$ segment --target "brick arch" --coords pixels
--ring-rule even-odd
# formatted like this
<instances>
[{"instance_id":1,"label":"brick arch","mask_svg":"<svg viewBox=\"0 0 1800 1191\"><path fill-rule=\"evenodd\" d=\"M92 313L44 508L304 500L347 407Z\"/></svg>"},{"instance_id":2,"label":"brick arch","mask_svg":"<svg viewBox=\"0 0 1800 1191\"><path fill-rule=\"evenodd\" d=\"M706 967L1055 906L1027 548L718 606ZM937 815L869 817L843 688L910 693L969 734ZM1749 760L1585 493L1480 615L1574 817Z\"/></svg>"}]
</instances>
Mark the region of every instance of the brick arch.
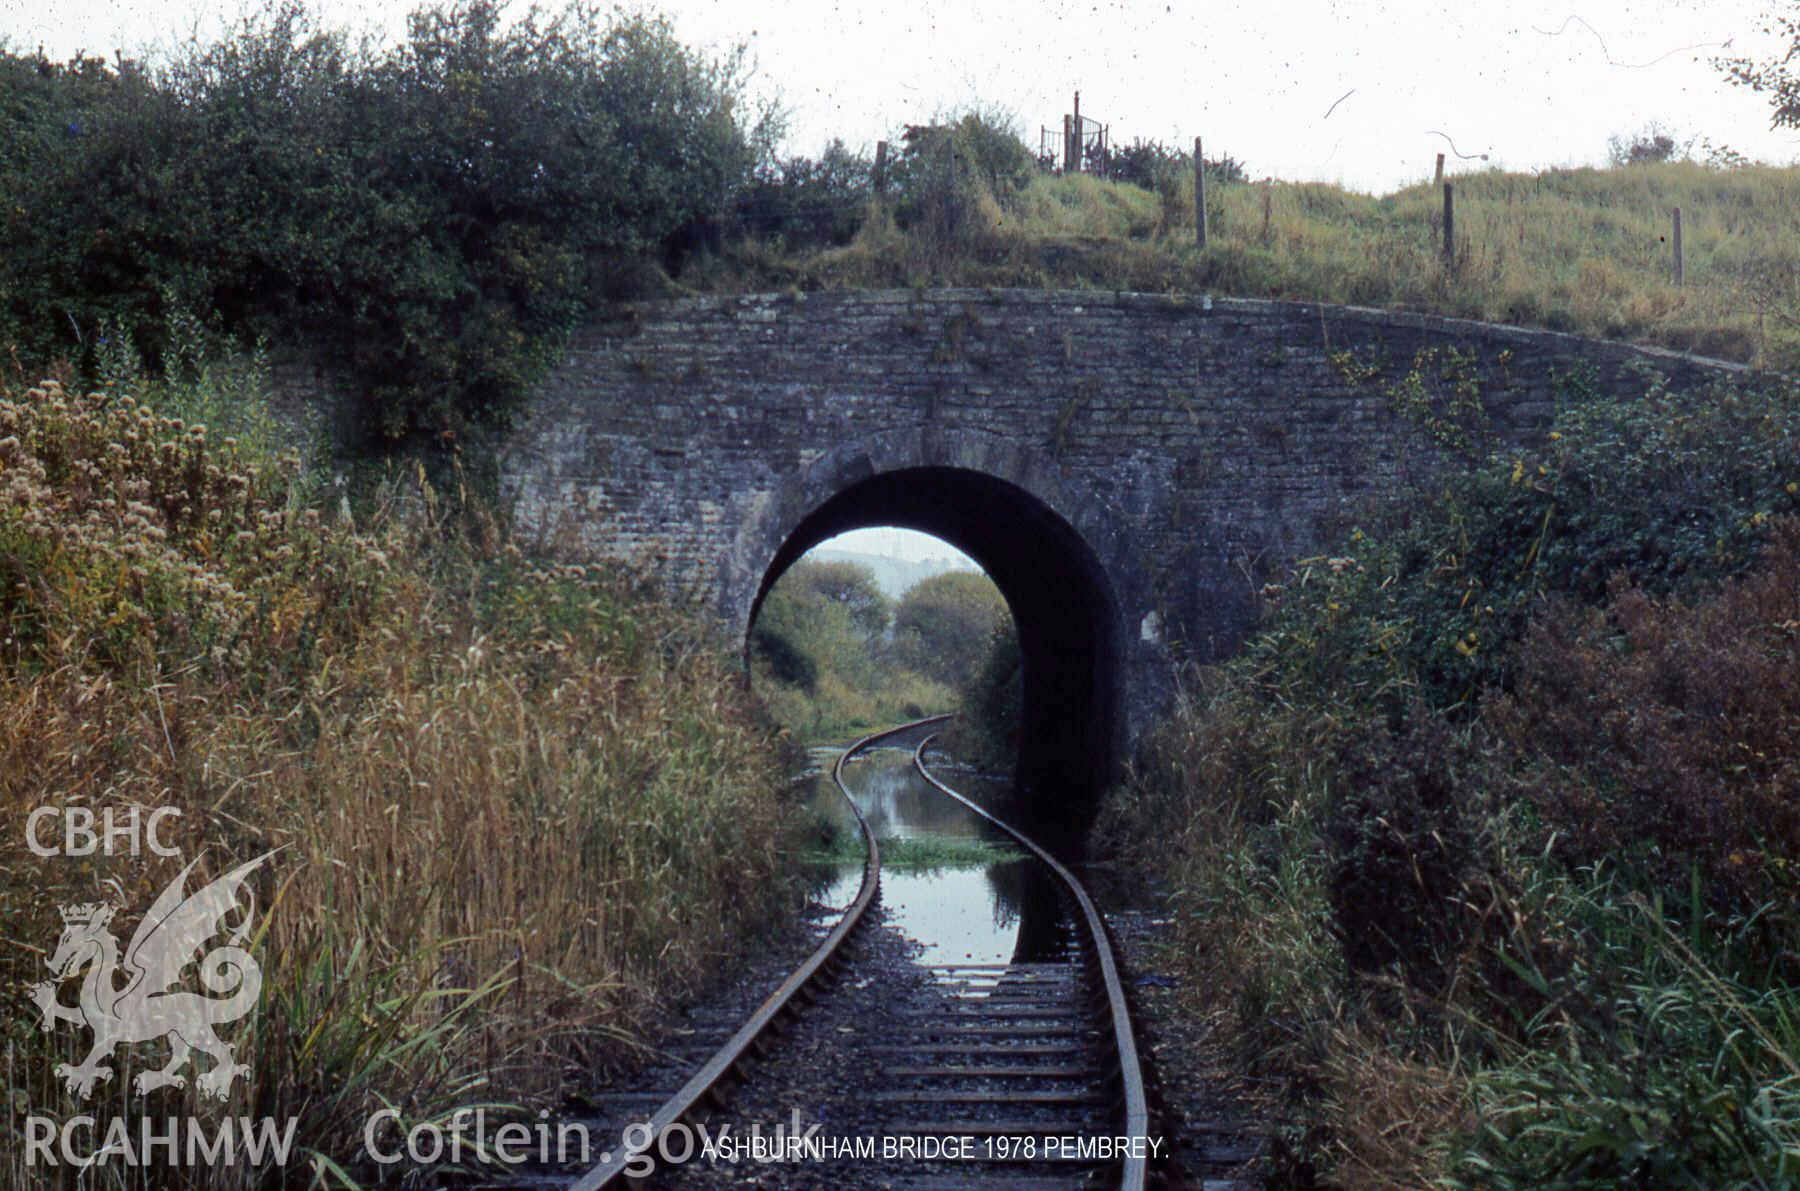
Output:
<instances>
[{"instance_id":1,"label":"brick arch","mask_svg":"<svg viewBox=\"0 0 1800 1191\"><path fill-rule=\"evenodd\" d=\"M1742 379L1743 367L1677 353L1544 331L1405 313L1299 303L1172 295L962 289L763 295L647 302L583 330L533 395L505 450L500 474L519 528L576 555L634 558L705 603L740 640L772 564L804 522L844 491L906 469L940 468L1009 484L1069 527L1097 561L1117 609L1113 630L1125 735L1135 735L1170 688L1171 659L1214 660L1230 653L1254 625L1258 587L1291 560L1330 547L1371 504L1418 499L1475 456L1537 442L1561 407L1600 396L1632 397L1658 376L1677 389Z\"/></svg>"},{"instance_id":2,"label":"brick arch","mask_svg":"<svg viewBox=\"0 0 1800 1191\"><path fill-rule=\"evenodd\" d=\"M761 600L781 574L815 544L852 529L886 525L923 531L956 546L980 563L1008 601L1021 642L1025 694L1018 771L1024 783L1084 820L1116 773L1129 735L1128 707L1153 693L1129 690L1134 679L1151 671L1129 665L1129 632L1121 588L1141 569L1103 502L1071 485L1034 452L995 436L943 432L893 434L842 444L797 474L747 519L724 569L719 601L737 638L746 642Z\"/></svg>"}]
</instances>

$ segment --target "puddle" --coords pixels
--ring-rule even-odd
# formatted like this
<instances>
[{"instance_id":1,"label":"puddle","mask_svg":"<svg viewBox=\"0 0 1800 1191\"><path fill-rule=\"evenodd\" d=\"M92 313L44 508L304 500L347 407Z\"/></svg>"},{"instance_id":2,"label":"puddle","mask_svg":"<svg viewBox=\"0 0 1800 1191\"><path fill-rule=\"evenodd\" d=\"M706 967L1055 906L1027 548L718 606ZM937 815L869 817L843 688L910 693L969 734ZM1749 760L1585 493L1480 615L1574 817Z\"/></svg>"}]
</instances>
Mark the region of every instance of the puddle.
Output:
<instances>
[{"instance_id":1,"label":"puddle","mask_svg":"<svg viewBox=\"0 0 1800 1191\"><path fill-rule=\"evenodd\" d=\"M1052 876L1037 862L1022 857L973 866L914 871L884 866L881 897L890 923L921 945L919 964L996 964L1050 960L1062 955L1067 936ZM910 750L877 749L847 767L844 775L858 805L879 839L979 839L1007 845L1009 838L967 809L924 782L912 767ZM826 769L815 784L811 807L845 833L855 833L855 820L828 775L835 751L822 759ZM853 863L832 864L819 900L836 908L847 906L860 887L861 865ZM974 779L961 779L971 797L981 798Z\"/></svg>"}]
</instances>

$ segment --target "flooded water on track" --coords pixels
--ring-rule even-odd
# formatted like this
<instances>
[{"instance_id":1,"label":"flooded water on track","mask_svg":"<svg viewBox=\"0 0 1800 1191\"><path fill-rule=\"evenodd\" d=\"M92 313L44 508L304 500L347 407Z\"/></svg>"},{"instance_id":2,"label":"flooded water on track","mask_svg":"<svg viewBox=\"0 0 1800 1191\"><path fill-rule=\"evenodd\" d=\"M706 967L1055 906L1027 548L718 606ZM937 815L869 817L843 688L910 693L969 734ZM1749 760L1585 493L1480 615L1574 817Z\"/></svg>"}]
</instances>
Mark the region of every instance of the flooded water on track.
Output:
<instances>
[{"instance_id":1,"label":"flooded water on track","mask_svg":"<svg viewBox=\"0 0 1800 1191\"><path fill-rule=\"evenodd\" d=\"M947 863L920 870L884 863L881 898L889 921L922 948L915 961L923 965L1039 962L1063 957L1069 936L1053 876L1039 862L1026 858L970 863L956 860L958 848L946 847ZM881 748L865 751L844 768L845 781L879 841L984 841L1013 850L1006 835L920 778L913 767L911 748ZM846 837L858 839L855 819L828 774L838 750L818 750L822 770L811 797L811 808ZM829 865L820 901L840 909L854 899L863 874L860 861ZM962 771L944 779L966 796L985 805L1000 805L1009 787L1002 783Z\"/></svg>"}]
</instances>

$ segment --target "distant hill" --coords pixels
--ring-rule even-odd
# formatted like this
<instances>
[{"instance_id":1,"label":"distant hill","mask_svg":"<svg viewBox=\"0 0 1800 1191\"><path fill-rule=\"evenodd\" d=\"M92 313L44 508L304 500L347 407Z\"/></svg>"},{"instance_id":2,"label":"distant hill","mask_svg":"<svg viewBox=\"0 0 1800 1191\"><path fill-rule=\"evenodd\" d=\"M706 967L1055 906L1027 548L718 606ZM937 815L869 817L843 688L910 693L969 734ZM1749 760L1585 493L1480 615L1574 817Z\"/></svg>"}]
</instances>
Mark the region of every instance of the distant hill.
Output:
<instances>
[{"instance_id":1,"label":"distant hill","mask_svg":"<svg viewBox=\"0 0 1800 1191\"><path fill-rule=\"evenodd\" d=\"M911 587L924 579L947 572L977 569L956 559L942 558L911 561L888 556L836 549L823 549L812 552L809 557L822 561L856 563L872 572L881 591L890 599L898 599Z\"/></svg>"}]
</instances>

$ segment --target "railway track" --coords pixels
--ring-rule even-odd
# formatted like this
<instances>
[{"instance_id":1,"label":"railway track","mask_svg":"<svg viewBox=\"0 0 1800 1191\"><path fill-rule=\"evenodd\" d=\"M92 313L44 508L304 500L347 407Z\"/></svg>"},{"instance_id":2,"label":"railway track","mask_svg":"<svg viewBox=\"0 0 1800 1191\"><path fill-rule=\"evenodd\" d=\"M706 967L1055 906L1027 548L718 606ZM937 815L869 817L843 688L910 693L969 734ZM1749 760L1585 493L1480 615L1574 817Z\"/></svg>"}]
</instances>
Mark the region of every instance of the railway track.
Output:
<instances>
[{"instance_id":1,"label":"railway track","mask_svg":"<svg viewBox=\"0 0 1800 1191\"><path fill-rule=\"evenodd\" d=\"M757 1181L760 1185L942 1187L1146 1186L1150 1157L1166 1150L1151 1135L1143 1079L1119 973L1101 916L1076 877L1036 843L948 786L927 769L925 752L946 715L865 737L839 756L832 773L866 840L867 857L856 897L814 951L740 1024L714 1023L644 1076L651 1089L611 1094L594 1105L613 1120L592 1122L592 1137L626 1141L582 1174L530 1181L588 1191L624 1185L647 1174L654 1183ZM1056 956L1035 963L904 965L911 978L885 981L869 952L894 945L875 939L881 872L880 846L846 785L845 766L872 747L917 739L912 765L929 785L995 825L1055 876L1069 927ZM727 1097L735 1088L748 1095L760 1078L819 1017L835 1015L828 1039L813 1039L801 1064L836 1064L829 1127L804 1134L797 1114L791 1131L765 1140L783 1150L779 1167L750 1148L746 1131L733 1131Z\"/></svg>"}]
</instances>

